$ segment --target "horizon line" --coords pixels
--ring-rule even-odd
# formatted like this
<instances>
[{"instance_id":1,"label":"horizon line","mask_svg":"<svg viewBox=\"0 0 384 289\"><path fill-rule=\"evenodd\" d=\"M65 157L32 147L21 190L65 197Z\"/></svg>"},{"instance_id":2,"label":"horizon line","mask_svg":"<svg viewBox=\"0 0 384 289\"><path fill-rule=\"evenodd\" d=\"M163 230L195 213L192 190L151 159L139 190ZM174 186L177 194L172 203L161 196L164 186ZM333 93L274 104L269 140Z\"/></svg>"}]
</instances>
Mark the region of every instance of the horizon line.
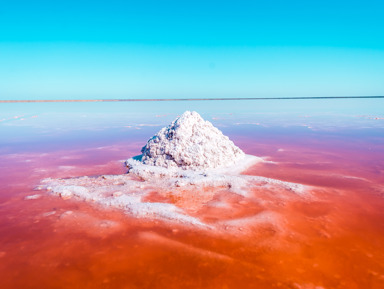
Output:
<instances>
[{"instance_id":1,"label":"horizon line","mask_svg":"<svg viewBox=\"0 0 384 289\"><path fill-rule=\"evenodd\" d=\"M0 103L20 103L37 102L35 103L44 102L142 102L165 101L208 101L239 100L302 100L325 99L354 99L377 98L384 98L384 96L322 96L320 97L263 97L241 98L173 98L151 99L147 98L139 99L130 98L124 99L58 99L32 100L0 100Z\"/></svg>"}]
</instances>

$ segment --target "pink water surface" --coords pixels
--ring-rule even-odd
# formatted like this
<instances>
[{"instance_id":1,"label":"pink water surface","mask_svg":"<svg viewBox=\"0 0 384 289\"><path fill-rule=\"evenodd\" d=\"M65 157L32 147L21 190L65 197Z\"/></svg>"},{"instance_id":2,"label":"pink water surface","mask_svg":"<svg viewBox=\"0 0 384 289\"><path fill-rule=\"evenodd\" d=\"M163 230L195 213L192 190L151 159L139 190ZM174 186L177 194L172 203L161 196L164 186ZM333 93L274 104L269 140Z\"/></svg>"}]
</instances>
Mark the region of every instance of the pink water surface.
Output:
<instances>
[{"instance_id":1,"label":"pink water surface","mask_svg":"<svg viewBox=\"0 0 384 289\"><path fill-rule=\"evenodd\" d=\"M239 233L217 234L191 227L157 221L138 220L119 211L100 208L91 204L74 200L64 200L45 191L33 190L46 177L62 178L87 175L120 174L127 172L121 161L138 153L145 139L142 135L133 135L128 139L113 139L100 142L75 139L54 147L43 141L31 150L27 147L7 150L0 155L0 272L1 288L220 288L296 288L301 289L356 288L384 288L384 180L384 138L376 133L368 136L358 132L341 135L323 132L309 133L295 130L273 131L255 133L253 129L245 128L240 132L233 129L226 132L246 153L264 157L269 161L249 168L244 174L257 175L314 186L315 199L295 198L273 203L273 210L283 216L284 235L267 225L256 226L249 230L238 227ZM230 195L221 188L221 195L227 196L233 210L199 208L195 213L205 220L237 218L257 213L262 208L255 202L245 202L240 195ZM152 201L173 203L186 209L195 205L196 199L161 198L154 192ZM266 192L264 197L270 201L274 197ZM256 192L259 188L248 188Z\"/></svg>"}]
</instances>

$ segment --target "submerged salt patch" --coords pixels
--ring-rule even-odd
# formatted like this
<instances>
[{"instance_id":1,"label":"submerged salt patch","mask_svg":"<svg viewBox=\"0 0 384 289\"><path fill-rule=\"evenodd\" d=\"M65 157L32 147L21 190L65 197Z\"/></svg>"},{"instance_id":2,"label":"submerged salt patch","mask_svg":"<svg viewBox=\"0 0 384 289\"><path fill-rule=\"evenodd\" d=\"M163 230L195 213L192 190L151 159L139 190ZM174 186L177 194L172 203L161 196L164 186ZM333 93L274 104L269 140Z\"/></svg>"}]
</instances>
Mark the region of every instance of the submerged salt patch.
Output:
<instances>
[{"instance_id":1,"label":"submerged salt patch","mask_svg":"<svg viewBox=\"0 0 384 289\"><path fill-rule=\"evenodd\" d=\"M141 163L149 165L170 168L174 167L193 170L208 168L214 168L232 165L239 160L244 158L244 154L228 137L223 135L221 131L214 127L209 121L206 121L196 112L187 111L168 126L160 130L156 135L152 137L142 149Z\"/></svg>"}]
</instances>

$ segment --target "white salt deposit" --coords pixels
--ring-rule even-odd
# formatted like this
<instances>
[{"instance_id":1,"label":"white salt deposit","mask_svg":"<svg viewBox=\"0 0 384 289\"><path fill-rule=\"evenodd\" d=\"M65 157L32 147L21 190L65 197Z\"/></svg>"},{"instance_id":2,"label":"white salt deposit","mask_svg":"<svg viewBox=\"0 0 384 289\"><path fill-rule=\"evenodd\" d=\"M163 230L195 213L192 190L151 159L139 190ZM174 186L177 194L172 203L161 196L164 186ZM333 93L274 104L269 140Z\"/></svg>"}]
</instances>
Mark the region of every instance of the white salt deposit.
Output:
<instances>
[{"instance_id":1,"label":"white salt deposit","mask_svg":"<svg viewBox=\"0 0 384 289\"><path fill-rule=\"evenodd\" d=\"M158 196L169 197L177 199L193 200L201 203L201 207L211 208L220 207L228 212L234 209L230 200L225 206L221 206L211 200L217 197L224 186L229 193L242 196L244 201L248 200L253 201L258 198L250 188L258 188L266 191L259 197L264 198L266 194L273 194L274 202L300 197L304 190L304 186L257 176L212 174L207 176L177 177L161 177L157 175L151 179L139 181L129 173L124 175L105 175L97 177L83 177L64 179L44 179L43 183L50 193L59 196L64 200L72 199L84 201L104 207L119 209L130 215L140 219L155 219L174 224L194 226L203 229L214 229L221 230L224 224L229 225L235 233L237 224L244 228L244 222L238 223L225 221L224 223L220 221L206 223L197 215L191 214L187 211L192 207L192 203L182 208L173 203L148 201L148 197L155 191ZM205 187L216 187L217 191L208 198L203 197ZM268 202L264 202L260 200L260 204L270 206ZM227 196L223 196L224 203ZM273 224L272 219L268 221ZM179 184L184 181L184 185ZM299 193L295 191L299 188Z\"/></svg>"},{"instance_id":2,"label":"white salt deposit","mask_svg":"<svg viewBox=\"0 0 384 289\"><path fill-rule=\"evenodd\" d=\"M216 209L230 211L239 207L239 204L232 204L230 200L233 195L242 198L244 202L253 202L260 196L260 206L274 206L276 201L291 198L299 198L308 197L306 187L302 185L256 176L241 175L247 168L259 162L265 162L262 158L246 155L208 121L204 121L198 113L187 111L168 126L160 130L142 149L142 155L127 160L126 164L130 173L122 175L105 175L97 177L83 177L64 179L47 179L43 181L45 189L65 200L78 199L106 207L119 209L136 218L157 219L162 221L195 226L206 229L229 227L244 226L247 220L255 221L252 215L240 222L224 223L219 220L212 222L205 222L203 217L193 208ZM261 201L265 194L273 194L274 201ZM263 222L275 223L274 218L262 218ZM227 206L221 206L217 200L222 200ZM154 193L158 198L151 200ZM258 191L251 189L256 187Z\"/></svg>"},{"instance_id":3,"label":"white salt deposit","mask_svg":"<svg viewBox=\"0 0 384 289\"><path fill-rule=\"evenodd\" d=\"M141 182L133 179L128 175L105 175L98 177L84 177L65 179L45 179L43 182L52 194L60 196L64 200L71 198L78 199L106 207L120 209L128 214L138 218L163 220L208 228L209 226L201 222L196 218L186 215L183 210L172 204L167 203L147 202L143 200L151 191L156 183L146 183L144 187Z\"/></svg>"},{"instance_id":4,"label":"white salt deposit","mask_svg":"<svg viewBox=\"0 0 384 289\"><path fill-rule=\"evenodd\" d=\"M156 135L152 137L142 149L142 153L141 162L148 165L164 167L167 168L176 167L184 169L195 170L228 166L233 164L244 158L244 154L228 137L223 135L221 131L214 127L209 121L206 121L196 112L187 111L168 126L160 130Z\"/></svg>"}]
</instances>

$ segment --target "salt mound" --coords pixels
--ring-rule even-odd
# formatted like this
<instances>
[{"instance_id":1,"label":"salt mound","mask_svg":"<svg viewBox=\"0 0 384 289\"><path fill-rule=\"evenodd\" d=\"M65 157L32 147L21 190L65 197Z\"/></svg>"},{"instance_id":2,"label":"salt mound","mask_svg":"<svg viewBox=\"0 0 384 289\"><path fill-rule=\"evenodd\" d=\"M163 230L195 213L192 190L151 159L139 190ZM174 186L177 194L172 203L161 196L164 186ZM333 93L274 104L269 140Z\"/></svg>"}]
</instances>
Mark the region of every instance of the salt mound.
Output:
<instances>
[{"instance_id":1,"label":"salt mound","mask_svg":"<svg viewBox=\"0 0 384 289\"><path fill-rule=\"evenodd\" d=\"M121 175L104 175L96 177L84 177L60 179L44 179L41 186L64 200L77 199L106 207L122 210L133 217L168 222L175 224L196 226L202 229L230 230L237 235L240 228L249 227L249 232L254 231L255 222L263 227L268 222L274 230L280 229L276 224L280 220L273 215L257 211L255 217L253 210L250 215L236 214L243 205L245 212L250 212L246 204L254 204L255 200L260 199L260 206L267 206L262 210L267 211L292 198L307 198L307 186L256 176L240 174L248 167L265 160L256 156L246 155L208 121L203 120L198 113L187 111L168 126L160 130L142 149L142 155L128 159L126 163L130 173ZM217 212L222 213L222 218L218 217L216 221L210 221ZM243 204L233 199L235 194L236 200L242 200ZM234 216L231 220L226 216Z\"/></svg>"},{"instance_id":2,"label":"salt mound","mask_svg":"<svg viewBox=\"0 0 384 289\"><path fill-rule=\"evenodd\" d=\"M229 166L244 158L245 154L242 150L235 146L233 142L219 130L212 125L209 121L206 121L196 112L187 111L168 126L161 129L156 135L152 137L142 149L141 162L147 165L168 168L180 168L186 170L199 170Z\"/></svg>"}]
</instances>

